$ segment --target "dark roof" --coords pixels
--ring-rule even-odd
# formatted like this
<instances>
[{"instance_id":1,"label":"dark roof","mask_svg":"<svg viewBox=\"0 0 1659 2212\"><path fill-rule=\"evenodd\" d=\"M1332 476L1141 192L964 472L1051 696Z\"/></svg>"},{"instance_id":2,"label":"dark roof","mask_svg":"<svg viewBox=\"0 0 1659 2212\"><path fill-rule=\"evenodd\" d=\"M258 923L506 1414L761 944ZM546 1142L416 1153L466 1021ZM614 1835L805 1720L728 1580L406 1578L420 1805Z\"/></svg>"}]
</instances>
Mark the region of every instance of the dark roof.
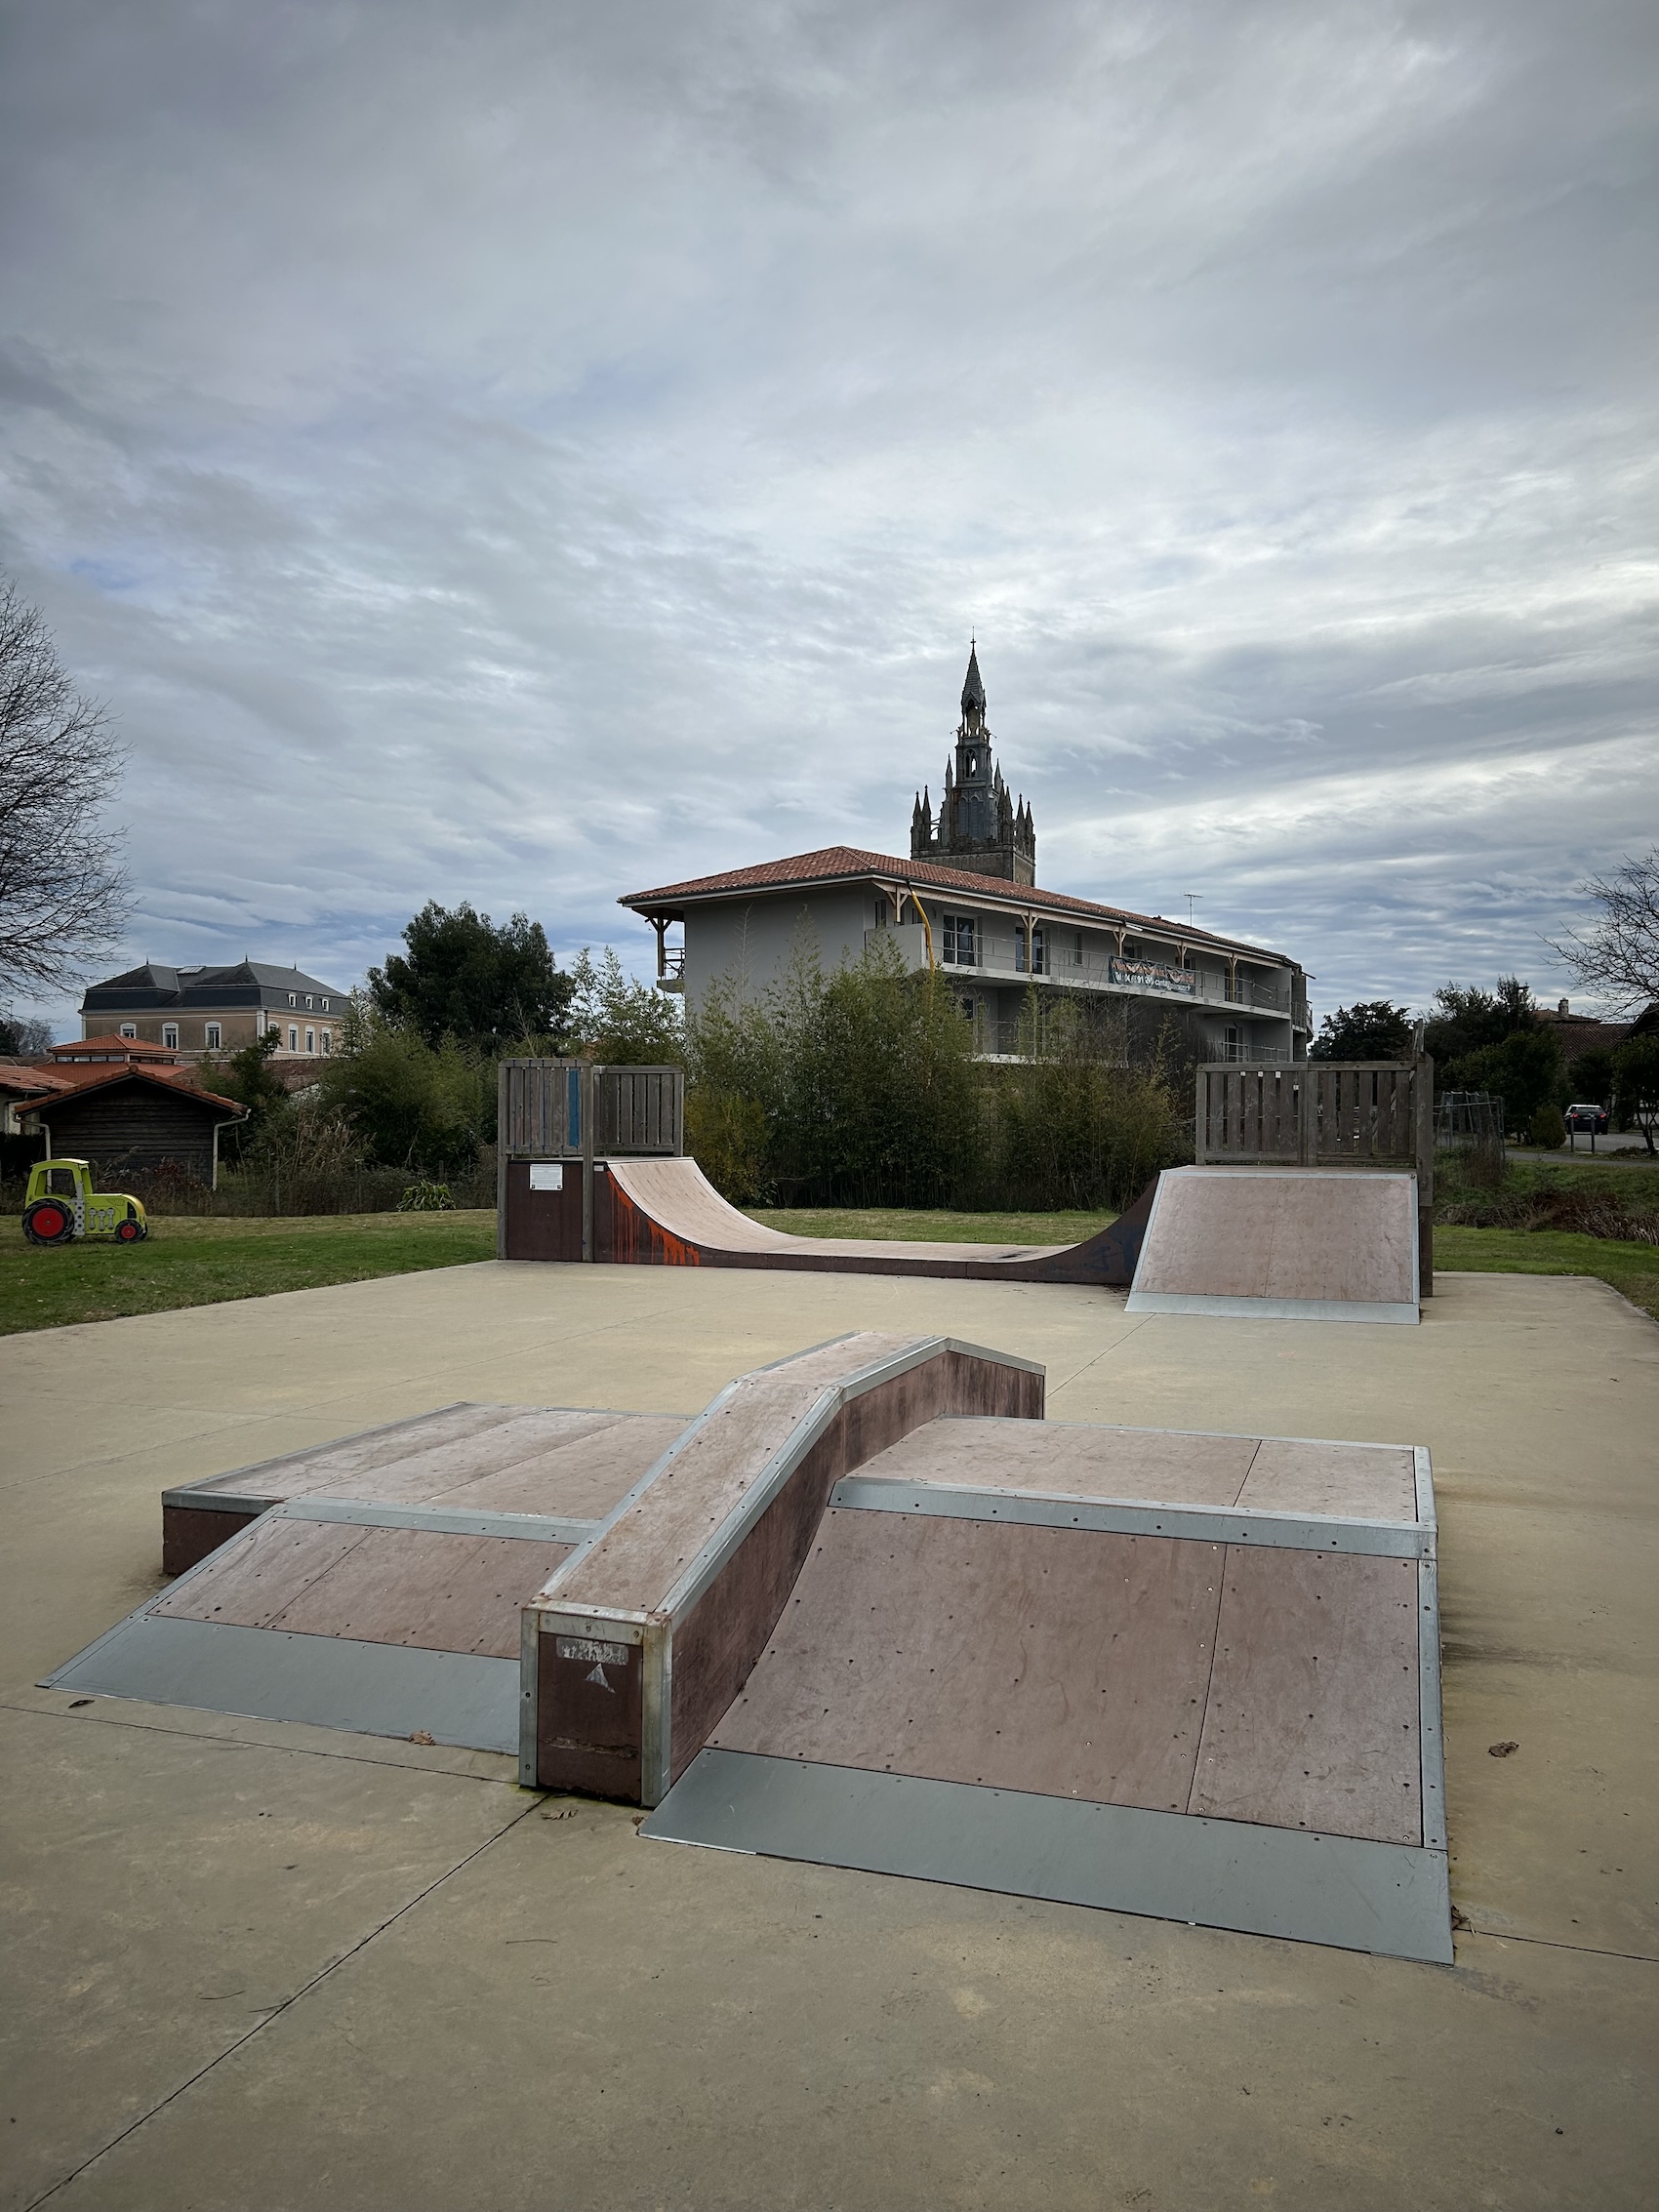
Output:
<instances>
[{"instance_id":1,"label":"dark roof","mask_svg":"<svg viewBox=\"0 0 1659 2212\"><path fill-rule=\"evenodd\" d=\"M135 1083L182 1095L192 1103L220 1110L220 1118L241 1118L248 1109L237 1102L207 1091L190 1079L192 1070L182 1067L170 1068L131 1066L117 1066L104 1064L63 1069L61 1082L48 1096L17 1108L20 1118L49 1112L67 1098L76 1100L92 1092L126 1083Z\"/></svg>"},{"instance_id":2,"label":"dark roof","mask_svg":"<svg viewBox=\"0 0 1659 2212\"><path fill-rule=\"evenodd\" d=\"M961 699L961 705L965 714L971 707L984 711L986 704L986 697L977 661L977 643L971 645L969 662Z\"/></svg>"},{"instance_id":3,"label":"dark roof","mask_svg":"<svg viewBox=\"0 0 1659 2212\"><path fill-rule=\"evenodd\" d=\"M641 912L664 906L718 901L753 891L773 891L835 882L892 883L959 892L1020 911L1038 908L1200 946L1281 961L1285 956L1249 943L1225 938L1206 930L970 871L834 845L811 853L664 886L620 898L618 903Z\"/></svg>"},{"instance_id":4,"label":"dark roof","mask_svg":"<svg viewBox=\"0 0 1659 2212\"><path fill-rule=\"evenodd\" d=\"M348 993L295 967L246 960L228 966L181 968L152 962L89 986L83 997L82 1013L190 1007L286 1005L287 993L322 995L344 1002Z\"/></svg>"}]
</instances>

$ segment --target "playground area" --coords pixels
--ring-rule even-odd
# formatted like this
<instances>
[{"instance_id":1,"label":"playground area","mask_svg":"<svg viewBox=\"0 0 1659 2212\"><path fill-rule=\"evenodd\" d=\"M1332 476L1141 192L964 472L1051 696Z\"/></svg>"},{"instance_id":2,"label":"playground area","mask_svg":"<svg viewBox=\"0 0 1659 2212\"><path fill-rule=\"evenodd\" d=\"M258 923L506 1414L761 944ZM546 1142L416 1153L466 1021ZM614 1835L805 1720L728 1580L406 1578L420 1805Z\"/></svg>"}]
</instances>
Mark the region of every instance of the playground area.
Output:
<instances>
[{"instance_id":1,"label":"playground area","mask_svg":"<svg viewBox=\"0 0 1659 2212\"><path fill-rule=\"evenodd\" d=\"M28 1900L13 1952L11 2204L966 2204L1634 2206L1644 2201L1656 2146L1648 2076L1659 1980L1651 1593L1659 1348L1652 1325L1596 1281L1440 1273L1413 1328L1128 1310L1123 1293L1087 1285L737 1269L489 1263L11 1339L0 1350L12 1419L4 1639L11 1895ZM974 1343L1046 1378L1041 1422L1014 1403L996 1416L1073 1453L1109 1430L1421 1447L1434 1467L1453 1964L1436 1964L978 1885L971 1871L863 1871L815 1833L800 1856L653 1841L644 1806L520 1790L515 1754L33 1685L161 1592L161 1495L457 1403L627 1411L671 1436L742 1376L856 1333ZM731 1759L791 1755L806 1665L823 1667L848 1560L885 1528L950 1529L845 1495L813 1623L762 1682L769 1703L714 1751ZM873 1759L868 1692L807 1764ZM976 1475L954 1453L863 1476L970 1488Z\"/></svg>"}]
</instances>

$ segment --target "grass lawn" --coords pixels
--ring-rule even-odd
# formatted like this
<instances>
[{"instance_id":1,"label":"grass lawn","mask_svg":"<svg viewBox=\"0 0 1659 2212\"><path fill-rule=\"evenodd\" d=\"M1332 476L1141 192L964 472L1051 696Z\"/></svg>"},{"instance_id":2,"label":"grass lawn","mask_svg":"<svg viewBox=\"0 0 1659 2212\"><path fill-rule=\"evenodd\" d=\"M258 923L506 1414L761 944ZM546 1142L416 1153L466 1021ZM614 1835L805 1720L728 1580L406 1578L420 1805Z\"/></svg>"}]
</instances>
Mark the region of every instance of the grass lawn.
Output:
<instances>
[{"instance_id":1,"label":"grass lawn","mask_svg":"<svg viewBox=\"0 0 1659 2212\"><path fill-rule=\"evenodd\" d=\"M135 1246L85 1242L63 1247L35 1248L24 1241L17 1216L0 1221L0 1335L315 1287L492 1259L497 1245L494 1210L263 1219L165 1217L151 1220L149 1239Z\"/></svg>"},{"instance_id":2,"label":"grass lawn","mask_svg":"<svg viewBox=\"0 0 1659 2212\"><path fill-rule=\"evenodd\" d=\"M1435 1266L1437 1270L1586 1275L1602 1279L1655 1320L1659 1322L1659 1247L1558 1231L1466 1227L1440 1225L1435 1228Z\"/></svg>"},{"instance_id":3,"label":"grass lawn","mask_svg":"<svg viewBox=\"0 0 1659 2212\"><path fill-rule=\"evenodd\" d=\"M939 1210L855 1209L745 1209L754 1221L789 1233L812 1237L920 1241L1066 1245L1081 1241L1116 1220L1114 1212L1028 1214L959 1213Z\"/></svg>"}]
</instances>

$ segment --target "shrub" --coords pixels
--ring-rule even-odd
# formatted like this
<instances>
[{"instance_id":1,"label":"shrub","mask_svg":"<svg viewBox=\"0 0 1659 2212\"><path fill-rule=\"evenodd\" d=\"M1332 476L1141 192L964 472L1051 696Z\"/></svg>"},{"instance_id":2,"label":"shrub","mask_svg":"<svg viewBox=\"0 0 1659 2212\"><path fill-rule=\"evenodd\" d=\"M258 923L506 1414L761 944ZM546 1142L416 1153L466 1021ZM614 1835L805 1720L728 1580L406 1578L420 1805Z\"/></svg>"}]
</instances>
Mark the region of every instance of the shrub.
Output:
<instances>
[{"instance_id":1,"label":"shrub","mask_svg":"<svg viewBox=\"0 0 1659 2212\"><path fill-rule=\"evenodd\" d=\"M405 1187L398 1201L397 1212L421 1212L454 1210L454 1201L448 1185L430 1180L423 1180Z\"/></svg>"},{"instance_id":2,"label":"shrub","mask_svg":"<svg viewBox=\"0 0 1659 2212\"><path fill-rule=\"evenodd\" d=\"M1559 1148L1566 1143L1566 1129L1562 1114L1556 1106L1546 1103L1535 1108L1528 1126L1528 1141L1534 1147L1551 1150Z\"/></svg>"}]
</instances>

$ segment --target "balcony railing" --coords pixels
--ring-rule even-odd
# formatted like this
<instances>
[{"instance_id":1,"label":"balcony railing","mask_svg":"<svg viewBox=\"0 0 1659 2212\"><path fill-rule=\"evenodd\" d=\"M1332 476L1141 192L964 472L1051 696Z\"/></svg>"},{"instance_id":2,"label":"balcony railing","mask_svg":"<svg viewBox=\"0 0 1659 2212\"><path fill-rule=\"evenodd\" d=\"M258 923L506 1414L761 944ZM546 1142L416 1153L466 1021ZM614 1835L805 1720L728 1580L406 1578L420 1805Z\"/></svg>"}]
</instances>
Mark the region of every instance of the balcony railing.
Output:
<instances>
[{"instance_id":1,"label":"balcony railing","mask_svg":"<svg viewBox=\"0 0 1659 2212\"><path fill-rule=\"evenodd\" d=\"M1041 947L1034 979L1025 968L1023 937L976 929L973 960L944 957L945 934L936 923L933 934L934 956L945 973L995 982L1035 982L1069 988L1167 999L1215 1007L1236 1007L1289 1019L1293 1010L1289 989L1207 970L1153 962L1120 961L1109 951L1077 953L1069 945L1048 943ZM927 937L919 924L907 923L899 927L866 934L895 939L909 966L918 969L927 966Z\"/></svg>"}]
</instances>

